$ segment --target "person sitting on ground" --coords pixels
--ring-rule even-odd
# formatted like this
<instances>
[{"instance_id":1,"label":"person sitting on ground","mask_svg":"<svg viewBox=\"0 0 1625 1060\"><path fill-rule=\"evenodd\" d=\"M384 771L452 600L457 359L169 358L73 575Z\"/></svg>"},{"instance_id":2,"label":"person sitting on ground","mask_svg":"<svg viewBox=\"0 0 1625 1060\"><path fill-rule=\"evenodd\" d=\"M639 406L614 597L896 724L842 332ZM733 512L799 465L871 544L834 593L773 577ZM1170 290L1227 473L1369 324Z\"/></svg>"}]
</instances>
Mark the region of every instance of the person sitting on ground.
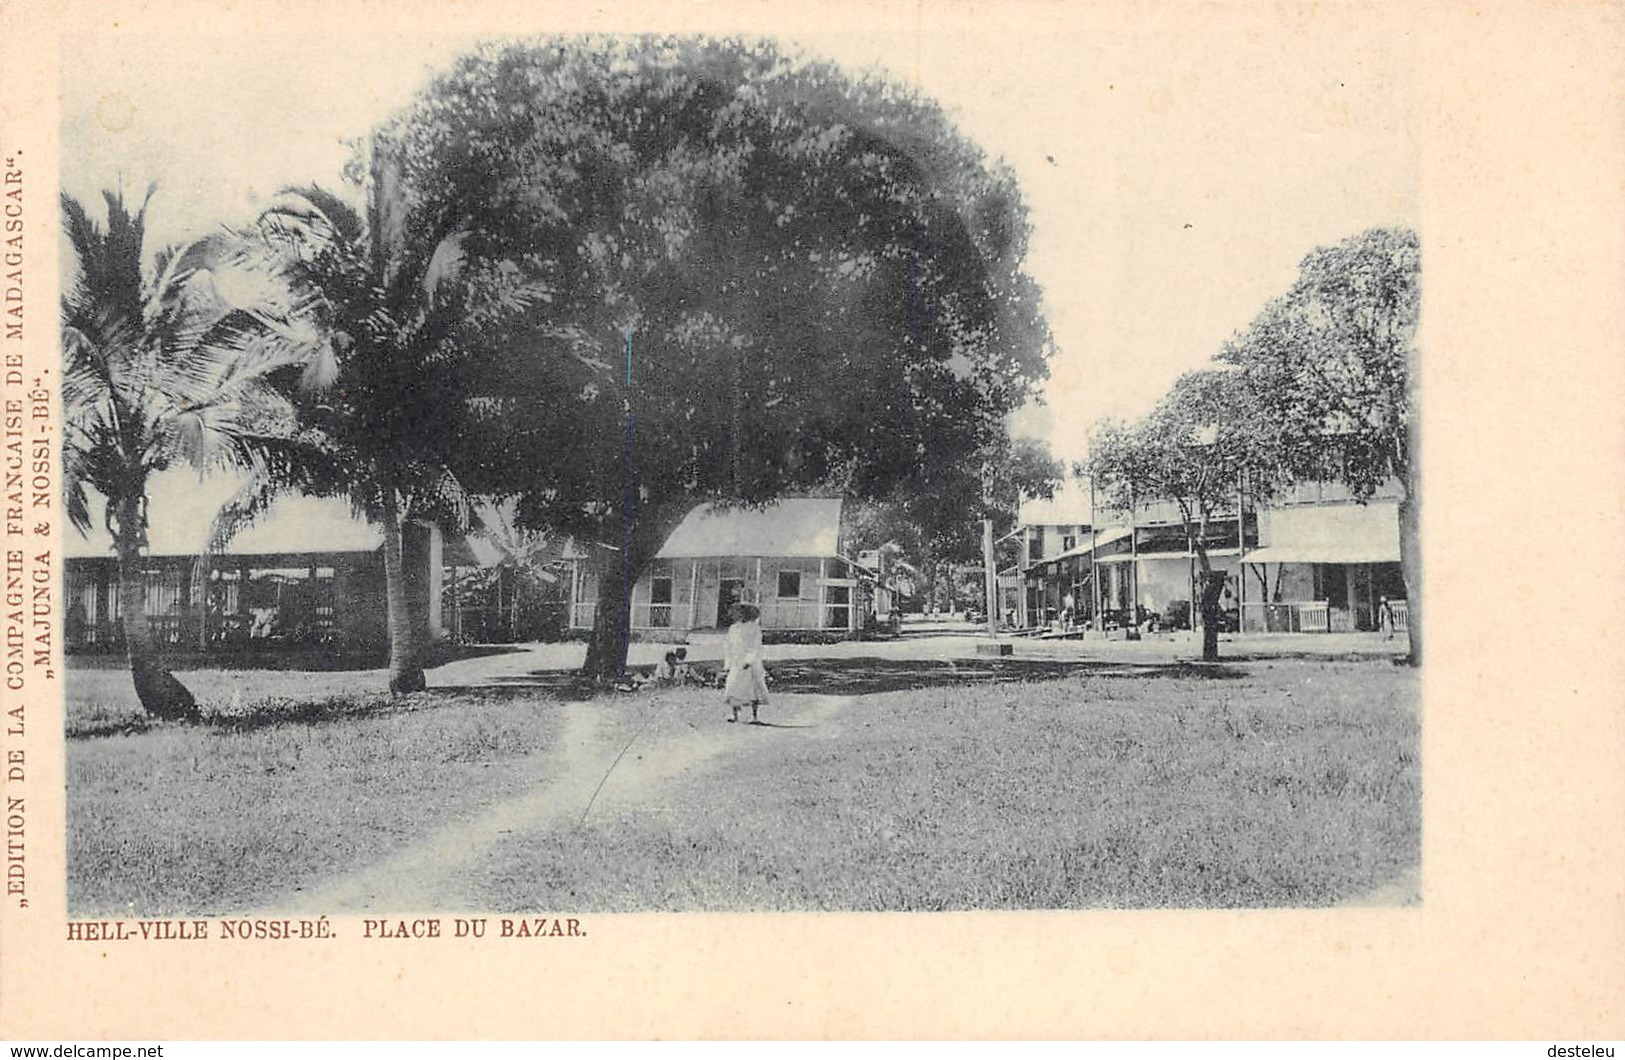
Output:
<instances>
[{"instance_id":1,"label":"person sitting on ground","mask_svg":"<svg viewBox=\"0 0 1625 1060\"><path fill-rule=\"evenodd\" d=\"M767 680L762 658L762 631L759 622L760 611L752 604L739 603L734 606L726 643L724 701L730 710L729 722L737 722L740 710L747 702L751 706L751 723L757 723L759 707L767 702Z\"/></svg>"},{"instance_id":2,"label":"person sitting on ground","mask_svg":"<svg viewBox=\"0 0 1625 1060\"><path fill-rule=\"evenodd\" d=\"M666 652L661 661L655 666L650 681L655 684L668 685L685 685L703 682L686 661L687 649L683 647L677 647Z\"/></svg>"},{"instance_id":3,"label":"person sitting on ground","mask_svg":"<svg viewBox=\"0 0 1625 1060\"><path fill-rule=\"evenodd\" d=\"M673 649L666 652L660 662L656 664L652 674L651 681L656 684L671 684L676 683L676 672L678 656L677 651Z\"/></svg>"},{"instance_id":4,"label":"person sitting on ground","mask_svg":"<svg viewBox=\"0 0 1625 1060\"><path fill-rule=\"evenodd\" d=\"M677 685L705 684L704 680L687 661L687 647L678 647L673 654L672 664L673 668L673 680Z\"/></svg>"}]
</instances>

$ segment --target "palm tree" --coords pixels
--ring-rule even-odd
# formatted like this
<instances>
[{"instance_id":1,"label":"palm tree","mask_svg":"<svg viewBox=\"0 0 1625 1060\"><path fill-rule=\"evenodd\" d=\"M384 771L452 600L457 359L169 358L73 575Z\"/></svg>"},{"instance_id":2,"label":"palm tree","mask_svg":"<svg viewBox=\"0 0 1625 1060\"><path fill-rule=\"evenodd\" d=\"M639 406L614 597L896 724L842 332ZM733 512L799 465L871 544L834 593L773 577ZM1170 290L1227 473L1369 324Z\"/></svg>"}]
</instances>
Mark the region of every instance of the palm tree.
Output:
<instances>
[{"instance_id":1,"label":"palm tree","mask_svg":"<svg viewBox=\"0 0 1625 1060\"><path fill-rule=\"evenodd\" d=\"M314 333L289 327L285 288L263 273L222 269L227 241L215 236L156 256L149 271L143 272L146 209L156 189L150 187L138 211L128 211L121 192L104 192L108 218L104 229L68 194L61 197L65 229L77 261L77 274L62 300L63 384L63 458L66 513L76 529L86 534L92 524L92 491L105 499L102 517L118 559L118 592L127 654L137 695L144 709L155 717L195 719L199 712L194 697L168 670L153 639L145 611L144 560L148 526L147 487L150 475L186 462L201 470L234 467L264 477L289 461L298 450L296 410L278 386L280 374L296 374L309 357Z\"/></svg>"},{"instance_id":2,"label":"palm tree","mask_svg":"<svg viewBox=\"0 0 1625 1060\"><path fill-rule=\"evenodd\" d=\"M244 250L284 276L307 321L321 336L308 372L319 396L300 403L303 422L323 439L314 451L319 471L306 466L299 481L290 482L287 466L255 478L220 517L222 537L292 486L308 493L342 495L383 529L390 656L389 686L392 693L424 689L422 658L426 623L409 606L402 555L402 527L413 518L467 525L470 501L447 466L463 411L463 341L499 314L524 309L533 293L511 266L494 265L479 277L482 298L470 298L460 230L425 242L432 249L418 258L385 243L375 202L368 218L334 194L315 186L284 192L262 215Z\"/></svg>"}]
</instances>

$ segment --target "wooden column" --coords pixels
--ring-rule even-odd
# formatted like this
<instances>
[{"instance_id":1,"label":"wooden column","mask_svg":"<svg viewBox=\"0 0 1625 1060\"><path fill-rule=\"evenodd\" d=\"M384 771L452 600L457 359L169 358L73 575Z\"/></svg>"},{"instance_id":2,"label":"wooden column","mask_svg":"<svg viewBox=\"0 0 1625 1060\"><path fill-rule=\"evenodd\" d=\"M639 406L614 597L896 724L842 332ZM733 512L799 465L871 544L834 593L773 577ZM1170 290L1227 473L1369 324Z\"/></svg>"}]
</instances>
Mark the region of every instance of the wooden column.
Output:
<instances>
[{"instance_id":1,"label":"wooden column","mask_svg":"<svg viewBox=\"0 0 1625 1060\"><path fill-rule=\"evenodd\" d=\"M827 612L827 570L828 564L827 557L819 557L818 609L815 628L821 629L826 627L828 623Z\"/></svg>"},{"instance_id":2,"label":"wooden column","mask_svg":"<svg viewBox=\"0 0 1625 1060\"><path fill-rule=\"evenodd\" d=\"M689 614L687 627L690 631L696 628L697 616L697 607L698 575L699 559L691 559L691 580Z\"/></svg>"}]
</instances>

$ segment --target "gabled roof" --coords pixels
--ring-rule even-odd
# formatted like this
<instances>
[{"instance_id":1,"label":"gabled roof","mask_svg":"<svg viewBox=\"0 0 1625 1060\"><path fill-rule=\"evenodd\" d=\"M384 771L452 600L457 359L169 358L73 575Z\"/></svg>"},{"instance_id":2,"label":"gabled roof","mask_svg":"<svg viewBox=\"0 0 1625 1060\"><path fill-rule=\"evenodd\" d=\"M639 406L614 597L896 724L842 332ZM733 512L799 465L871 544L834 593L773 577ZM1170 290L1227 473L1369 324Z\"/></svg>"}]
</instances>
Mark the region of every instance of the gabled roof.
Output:
<instances>
[{"instance_id":1,"label":"gabled roof","mask_svg":"<svg viewBox=\"0 0 1625 1060\"><path fill-rule=\"evenodd\" d=\"M1023 499L1019 504L1017 522L1021 526L1091 525L1094 518L1088 485L1085 480L1067 479L1058 486L1052 498Z\"/></svg>"},{"instance_id":2,"label":"gabled roof","mask_svg":"<svg viewBox=\"0 0 1625 1060\"><path fill-rule=\"evenodd\" d=\"M346 500L290 496L279 499L249 527L239 532L219 554L236 555L348 552L370 552L382 546L382 531L353 514ZM229 476L199 477L196 472L180 470L154 475L148 485L148 556L195 556L205 552L211 522L224 504L239 490L243 480ZM64 530L64 554L69 558L112 557L114 545L103 523L104 500L98 495L90 495L91 532L84 537L70 527Z\"/></svg>"},{"instance_id":3,"label":"gabled roof","mask_svg":"<svg viewBox=\"0 0 1625 1060\"><path fill-rule=\"evenodd\" d=\"M842 502L838 499L797 499L784 499L761 509L702 506L693 509L667 540L656 557L663 559L716 557L771 556L816 558L837 556Z\"/></svg>"}]
</instances>

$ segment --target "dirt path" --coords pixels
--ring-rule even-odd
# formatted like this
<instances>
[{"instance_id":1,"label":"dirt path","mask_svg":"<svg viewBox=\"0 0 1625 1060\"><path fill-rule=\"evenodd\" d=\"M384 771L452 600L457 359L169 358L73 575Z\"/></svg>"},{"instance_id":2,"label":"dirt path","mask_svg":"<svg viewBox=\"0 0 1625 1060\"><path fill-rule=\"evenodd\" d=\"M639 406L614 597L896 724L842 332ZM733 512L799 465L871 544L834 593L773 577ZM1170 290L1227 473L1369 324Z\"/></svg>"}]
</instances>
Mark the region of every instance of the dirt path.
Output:
<instances>
[{"instance_id":1,"label":"dirt path","mask_svg":"<svg viewBox=\"0 0 1625 1060\"><path fill-rule=\"evenodd\" d=\"M492 806L478 816L442 826L387 859L278 903L276 908L315 913L348 914L376 911L395 913L469 908L468 885L502 844L520 842L540 829L575 822L595 812L646 805L657 798L662 784L682 774L712 768L729 755L747 753L756 739L831 739L841 732L839 716L853 698L821 695L782 695L774 697L772 725L759 727L725 724L719 704L715 719L689 720L660 715L657 701L645 701L630 707L640 712L634 737L611 739L605 732L606 706L592 703L565 704L559 746L552 753L535 756L519 768L532 769L539 780L531 792Z\"/></svg>"}]
</instances>

